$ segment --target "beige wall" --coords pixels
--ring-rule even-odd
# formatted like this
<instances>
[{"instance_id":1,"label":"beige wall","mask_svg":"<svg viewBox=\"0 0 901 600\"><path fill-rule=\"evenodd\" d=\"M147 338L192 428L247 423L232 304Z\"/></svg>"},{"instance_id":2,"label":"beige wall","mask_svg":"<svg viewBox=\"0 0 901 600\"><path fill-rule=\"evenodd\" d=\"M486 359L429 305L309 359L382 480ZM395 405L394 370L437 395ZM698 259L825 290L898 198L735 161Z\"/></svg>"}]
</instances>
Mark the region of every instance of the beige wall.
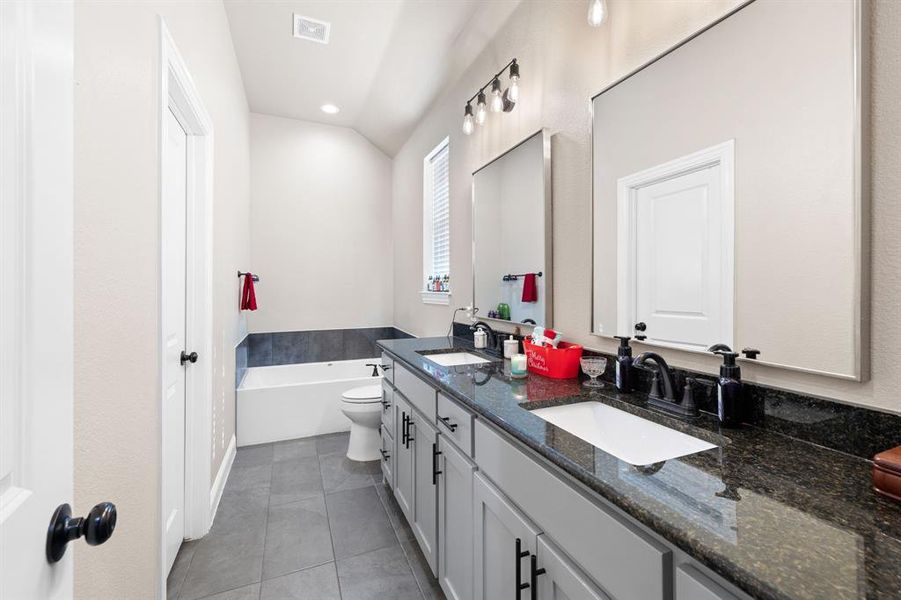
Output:
<instances>
[{"instance_id":1,"label":"beige wall","mask_svg":"<svg viewBox=\"0 0 901 600\"><path fill-rule=\"evenodd\" d=\"M157 15L162 14L189 68L215 126L214 223L213 455L212 474L217 471L224 449L234 430L234 344L244 328L237 310L237 270L250 264L248 109L222 2L90 2L76 1L75 18L75 395L75 512L81 515L99 500L113 501L120 511L116 534L103 546L92 548L80 543L76 548L76 597L81 598L156 598L159 576L159 464L160 408L158 378L159 360L159 214L157 117L159 38Z\"/></svg>"},{"instance_id":2,"label":"beige wall","mask_svg":"<svg viewBox=\"0 0 901 600\"><path fill-rule=\"evenodd\" d=\"M612 341L590 335L591 172L589 98L609 84L739 4L738 0L682 2L660 0L633 2L610 1L610 20L598 30L588 26L583 2L523 2L464 76L436 101L394 161L395 325L418 335L443 335L455 306L465 306L471 299L470 216L471 172L543 125L552 132L554 215L554 323L569 339L598 350L613 351ZM901 203L896 202L901 185L899 138L901 119L899 64L901 41L896 33L901 27L901 2L878 0L873 3L872 130L872 380L862 384L762 367L744 369L746 379L901 413L901 370L897 367L901 354ZM427 306L420 302L422 157L447 134L451 145L451 194L453 307ZM497 68L515 55L522 66L521 101L513 112L499 117L492 114L485 126L467 138L461 131L463 103ZM667 354L675 365L715 372L717 361L711 358L672 351Z\"/></svg>"},{"instance_id":3,"label":"beige wall","mask_svg":"<svg viewBox=\"0 0 901 600\"><path fill-rule=\"evenodd\" d=\"M251 331L260 332L383 326L393 325L391 239L391 159L353 129L253 113L251 117L252 210L251 229L253 269L262 278L257 292L259 309L249 317Z\"/></svg>"}]
</instances>

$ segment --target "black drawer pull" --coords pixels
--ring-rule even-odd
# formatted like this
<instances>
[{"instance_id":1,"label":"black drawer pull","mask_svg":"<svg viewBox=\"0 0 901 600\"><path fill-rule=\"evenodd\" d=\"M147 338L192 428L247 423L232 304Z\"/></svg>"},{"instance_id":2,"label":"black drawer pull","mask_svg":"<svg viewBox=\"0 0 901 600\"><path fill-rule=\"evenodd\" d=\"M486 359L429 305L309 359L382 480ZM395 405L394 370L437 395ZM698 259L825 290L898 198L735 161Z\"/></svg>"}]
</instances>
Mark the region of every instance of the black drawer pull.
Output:
<instances>
[{"instance_id":1,"label":"black drawer pull","mask_svg":"<svg viewBox=\"0 0 901 600\"><path fill-rule=\"evenodd\" d=\"M379 449L380 452L384 461L386 462L388 461L390 457L390 453L389 453L384 449Z\"/></svg>"},{"instance_id":2,"label":"black drawer pull","mask_svg":"<svg viewBox=\"0 0 901 600\"><path fill-rule=\"evenodd\" d=\"M455 432L458 426L456 423L452 423L449 417L443 417L439 416L439 422L443 423L451 432Z\"/></svg>"},{"instance_id":3,"label":"black drawer pull","mask_svg":"<svg viewBox=\"0 0 901 600\"><path fill-rule=\"evenodd\" d=\"M515 593L515 599L519 600L521 596L521 591L530 587L530 583L521 581L522 575L521 559L529 556L530 552L528 550L522 551L522 538L516 538L515 543L515 552L516 556L515 571L515 582L516 586Z\"/></svg>"},{"instance_id":4,"label":"black drawer pull","mask_svg":"<svg viewBox=\"0 0 901 600\"><path fill-rule=\"evenodd\" d=\"M407 445L408 427L407 429L408 421L408 417L406 413L402 410L402 444L405 448L409 447Z\"/></svg>"},{"instance_id":5,"label":"black drawer pull","mask_svg":"<svg viewBox=\"0 0 901 600\"><path fill-rule=\"evenodd\" d=\"M538 592L537 577L546 573L546 569L537 567L538 560L536 555L531 555L531 568L530 585L531 589L530 594L531 600L538 600Z\"/></svg>"},{"instance_id":6,"label":"black drawer pull","mask_svg":"<svg viewBox=\"0 0 901 600\"><path fill-rule=\"evenodd\" d=\"M438 470L438 457L443 453L437 449L438 447L437 443L432 443L432 465L433 469L432 480L433 485L437 485L437 479L438 475L442 474L442 471Z\"/></svg>"},{"instance_id":7,"label":"black drawer pull","mask_svg":"<svg viewBox=\"0 0 901 600\"><path fill-rule=\"evenodd\" d=\"M409 449L411 441L412 442L416 440L411 434L411 428L415 426L415 425L412 419L412 415L408 415L406 423L406 441L405 448Z\"/></svg>"}]
</instances>

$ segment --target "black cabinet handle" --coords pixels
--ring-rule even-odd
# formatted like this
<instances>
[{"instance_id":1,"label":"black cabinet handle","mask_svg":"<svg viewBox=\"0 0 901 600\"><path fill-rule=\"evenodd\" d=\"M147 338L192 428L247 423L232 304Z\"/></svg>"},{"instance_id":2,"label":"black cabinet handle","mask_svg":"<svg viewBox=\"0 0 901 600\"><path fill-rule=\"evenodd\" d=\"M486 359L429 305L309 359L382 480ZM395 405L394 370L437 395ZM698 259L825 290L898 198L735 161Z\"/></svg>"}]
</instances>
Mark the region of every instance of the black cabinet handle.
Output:
<instances>
[{"instance_id":1,"label":"black cabinet handle","mask_svg":"<svg viewBox=\"0 0 901 600\"><path fill-rule=\"evenodd\" d=\"M115 505L109 502L103 502L94 506L86 517L72 517L71 506L66 503L57 507L53 514L48 530L45 551L48 562L52 564L58 562L65 554L68 542L83 537L89 545L94 546L102 544L110 538L115 529L117 518L117 513Z\"/></svg>"},{"instance_id":2,"label":"black cabinet handle","mask_svg":"<svg viewBox=\"0 0 901 600\"><path fill-rule=\"evenodd\" d=\"M415 438L411 434L410 430L415 425L412 419L412 415L407 416L406 429L406 442L405 446L408 450L411 442L415 441Z\"/></svg>"},{"instance_id":3,"label":"black cabinet handle","mask_svg":"<svg viewBox=\"0 0 901 600\"><path fill-rule=\"evenodd\" d=\"M406 449L407 445L407 434L408 436L407 425L408 417L404 411L402 411L402 444Z\"/></svg>"},{"instance_id":4,"label":"black cabinet handle","mask_svg":"<svg viewBox=\"0 0 901 600\"><path fill-rule=\"evenodd\" d=\"M387 371L391 369L392 368L391 365L381 364L380 367L385 371Z\"/></svg>"},{"instance_id":5,"label":"black cabinet handle","mask_svg":"<svg viewBox=\"0 0 901 600\"><path fill-rule=\"evenodd\" d=\"M437 443L433 443L432 446L432 481L433 485L437 485L437 479L438 475L442 474L442 471L438 470L438 457L443 453L438 450L438 446Z\"/></svg>"},{"instance_id":6,"label":"black cabinet handle","mask_svg":"<svg viewBox=\"0 0 901 600\"><path fill-rule=\"evenodd\" d=\"M530 552L528 550L522 551L522 538L516 538L515 543L515 552L516 556L515 571L515 584L516 586L514 599L519 600L521 596L521 591L530 587L530 583L521 581L522 577L521 559L529 556Z\"/></svg>"},{"instance_id":7,"label":"black cabinet handle","mask_svg":"<svg viewBox=\"0 0 901 600\"><path fill-rule=\"evenodd\" d=\"M198 355L197 352L192 352L189 354L182 350L180 356L180 364L184 365L188 362L192 363L196 363L198 359Z\"/></svg>"},{"instance_id":8,"label":"black cabinet handle","mask_svg":"<svg viewBox=\"0 0 901 600\"><path fill-rule=\"evenodd\" d=\"M383 390L383 393L382 400L380 401L383 407L383 411L388 409L391 405L391 403L386 400L386 398L387 392Z\"/></svg>"},{"instance_id":9,"label":"black cabinet handle","mask_svg":"<svg viewBox=\"0 0 901 600\"><path fill-rule=\"evenodd\" d=\"M455 432L458 426L456 423L452 423L449 417L443 417L439 416L439 422L443 423L451 432Z\"/></svg>"},{"instance_id":10,"label":"black cabinet handle","mask_svg":"<svg viewBox=\"0 0 901 600\"><path fill-rule=\"evenodd\" d=\"M532 555L531 559L530 592L531 600L538 600L538 592L537 577L546 573L546 569L537 567L538 560L536 555Z\"/></svg>"},{"instance_id":11,"label":"black cabinet handle","mask_svg":"<svg viewBox=\"0 0 901 600\"><path fill-rule=\"evenodd\" d=\"M388 461L390 457L390 453L383 449L379 449L381 456L382 454L383 461L387 462Z\"/></svg>"}]
</instances>

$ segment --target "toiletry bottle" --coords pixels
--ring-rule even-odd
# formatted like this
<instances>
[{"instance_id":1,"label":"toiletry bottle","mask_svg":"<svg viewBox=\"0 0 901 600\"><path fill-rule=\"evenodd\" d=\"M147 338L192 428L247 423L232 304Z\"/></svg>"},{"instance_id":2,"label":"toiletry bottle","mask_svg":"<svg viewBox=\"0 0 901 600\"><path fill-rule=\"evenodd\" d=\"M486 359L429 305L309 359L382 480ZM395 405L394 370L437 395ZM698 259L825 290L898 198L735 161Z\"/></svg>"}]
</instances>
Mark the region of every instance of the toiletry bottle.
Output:
<instances>
[{"instance_id":1,"label":"toiletry bottle","mask_svg":"<svg viewBox=\"0 0 901 600\"><path fill-rule=\"evenodd\" d=\"M630 336L615 336L620 341L615 364L615 384L617 389L622 392L632 392L632 349L629 344Z\"/></svg>"},{"instance_id":2,"label":"toiletry bottle","mask_svg":"<svg viewBox=\"0 0 901 600\"><path fill-rule=\"evenodd\" d=\"M483 329L479 328L474 332L474 344L475 348L479 349L483 349L487 347L487 334Z\"/></svg>"},{"instance_id":3,"label":"toiletry bottle","mask_svg":"<svg viewBox=\"0 0 901 600\"><path fill-rule=\"evenodd\" d=\"M742 388L740 367L736 363L737 353L719 350L713 352L722 356L724 361L720 368L720 375L717 381L717 407L719 420L721 424L727 427L740 427L743 417Z\"/></svg>"},{"instance_id":4,"label":"toiletry bottle","mask_svg":"<svg viewBox=\"0 0 901 600\"><path fill-rule=\"evenodd\" d=\"M507 340L504 340L503 351L504 349L504 358L511 359L515 354L519 353L519 341L511 334Z\"/></svg>"}]
</instances>

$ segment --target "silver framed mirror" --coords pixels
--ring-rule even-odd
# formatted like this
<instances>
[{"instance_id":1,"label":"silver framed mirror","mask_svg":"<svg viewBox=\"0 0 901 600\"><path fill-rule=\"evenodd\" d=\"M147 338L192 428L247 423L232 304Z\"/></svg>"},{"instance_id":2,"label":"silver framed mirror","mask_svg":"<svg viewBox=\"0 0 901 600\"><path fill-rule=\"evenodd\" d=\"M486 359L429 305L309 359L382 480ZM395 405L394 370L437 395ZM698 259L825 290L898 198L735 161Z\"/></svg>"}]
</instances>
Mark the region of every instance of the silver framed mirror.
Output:
<instances>
[{"instance_id":1,"label":"silver framed mirror","mask_svg":"<svg viewBox=\"0 0 901 600\"><path fill-rule=\"evenodd\" d=\"M479 308L478 319L521 326L535 324L551 327L553 323L553 269L551 155L550 135L546 129L540 129L473 172L472 189L472 238L473 306ZM497 311L499 316L489 316L491 311ZM503 313L504 306L510 312L506 317Z\"/></svg>"}]
</instances>

